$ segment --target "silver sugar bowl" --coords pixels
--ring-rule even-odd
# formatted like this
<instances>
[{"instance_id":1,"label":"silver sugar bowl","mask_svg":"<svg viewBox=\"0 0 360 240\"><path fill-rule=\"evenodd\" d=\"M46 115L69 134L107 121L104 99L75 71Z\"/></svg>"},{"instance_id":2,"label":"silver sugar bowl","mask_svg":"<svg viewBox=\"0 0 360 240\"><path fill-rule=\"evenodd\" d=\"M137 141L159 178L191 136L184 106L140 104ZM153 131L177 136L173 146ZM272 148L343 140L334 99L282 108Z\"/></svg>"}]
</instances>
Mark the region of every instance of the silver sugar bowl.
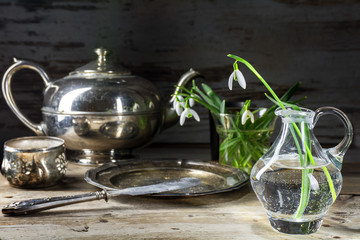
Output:
<instances>
[{"instance_id":1,"label":"silver sugar bowl","mask_svg":"<svg viewBox=\"0 0 360 240\"><path fill-rule=\"evenodd\" d=\"M4 143L4 156L1 168L1 173L9 182L11 186L23 188L34 188L47 187L55 185L63 178L66 173L67 166L67 162L65 154L65 149L64 140L56 137L38 136L33 136L29 137L22 137L9 140Z\"/></svg>"},{"instance_id":2,"label":"silver sugar bowl","mask_svg":"<svg viewBox=\"0 0 360 240\"><path fill-rule=\"evenodd\" d=\"M129 71L118 65L114 64L108 56L108 51L102 48L94 50L99 57L83 67L79 68L60 79L51 82L45 71L34 63L15 59L15 63L7 70L3 77L2 88L4 97L10 108L23 123L38 135L42 135L59 137L65 140L69 161L86 165L93 165L132 157L132 150L143 147L150 143L154 137L164 129L175 124L179 120L171 103L163 101L157 88L149 80L133 75ZM13 98L11 90L11 82L13 74L24 68L31 69L40 74L45 85L42 112L42 122L38 124L33 122L21 113ZM199 73L191 69L181 77L177 85L184 86L189 81L199 76Z\"/></svg>"}]
</instances>

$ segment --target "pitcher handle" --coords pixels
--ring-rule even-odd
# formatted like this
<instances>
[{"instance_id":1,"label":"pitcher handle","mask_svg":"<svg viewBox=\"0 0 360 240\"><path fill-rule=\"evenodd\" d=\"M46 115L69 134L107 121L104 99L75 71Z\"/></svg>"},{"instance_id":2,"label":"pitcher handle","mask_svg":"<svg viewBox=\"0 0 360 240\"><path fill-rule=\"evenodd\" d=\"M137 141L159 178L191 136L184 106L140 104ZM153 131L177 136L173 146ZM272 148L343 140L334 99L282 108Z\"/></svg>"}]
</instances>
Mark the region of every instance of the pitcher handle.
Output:
<instances>
[{"instance_id":1,"label":"pitcher handle","mask_svg":"<svg viewBox=\"0 0 360 240\"><path fill-rule=\"evenodd\" d=\"M36 71L41 77L45 85L48 86L50 82L49 78L45 71L35 64L31 62L22 60L18 60L14 58L14 63L5 73L3 77L2 84L2 91L5 99L7 103L10 108L14 113L24 124L38 135L45 135L44 129L41 124L37 124L28 119L19 109L14 100L11 89L11 83L13 75L19 70L27 68Z\"/></svg>"},{"instance_id":2,"label":"pitcher handle","mask_svg":"<svg viewBox=\"0 0 360 240\"><path fill-rule=\"evenodd\" d=\"M349 119L344 112L334 107L333 107L325 106L327 107L322 107L316 110L315 112L314 121L314 126L320 117L324 115L330 114L339 117L345 128L345 133L344 137L340 143L334 147L333 148L325 149L325 151L330 157L334 157L337 162L335 164L340 170L341 168L343 158L352 141L353 135L353 128L351 123Z\"/></svg>"}]
</instances>

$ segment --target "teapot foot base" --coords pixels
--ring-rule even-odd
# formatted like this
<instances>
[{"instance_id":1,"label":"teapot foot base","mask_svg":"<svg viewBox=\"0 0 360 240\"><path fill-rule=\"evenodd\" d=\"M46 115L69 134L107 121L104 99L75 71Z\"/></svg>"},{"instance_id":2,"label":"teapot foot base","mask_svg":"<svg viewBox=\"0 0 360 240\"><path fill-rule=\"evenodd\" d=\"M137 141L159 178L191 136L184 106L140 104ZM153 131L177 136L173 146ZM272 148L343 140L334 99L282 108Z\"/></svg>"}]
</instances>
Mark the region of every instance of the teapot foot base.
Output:
<instances>
[{"instance_id":1,"label":"teapot foot base","mask_svg":"<svg viewBox=\"0 0 360 240\"><path fill-rule=\"evenodd\" d=\"M314 233L320 228L322 223L322 219L319 219L312 221L303 222L299 221L300 222L292 221L288 221L279 219L269 216L269 220L271 225L273 229L279 232L287 234L298 234L302 235Z\"/></svg>"},{"instance_id":2,"label":"teapot foot base","mask_svg":"<svg viewBox=\"0 0 360 240\"><path fill-rule=\"evenodd\" d=\"M95 166L105 164L103 163L116 162L122 160L135 159L135 157L131 152L130 150L113 150L105 152L96 151L88 150L73 150L67 149L66 153L68 161L76 164L90 166Z\"/></svg>"}]
</instances>

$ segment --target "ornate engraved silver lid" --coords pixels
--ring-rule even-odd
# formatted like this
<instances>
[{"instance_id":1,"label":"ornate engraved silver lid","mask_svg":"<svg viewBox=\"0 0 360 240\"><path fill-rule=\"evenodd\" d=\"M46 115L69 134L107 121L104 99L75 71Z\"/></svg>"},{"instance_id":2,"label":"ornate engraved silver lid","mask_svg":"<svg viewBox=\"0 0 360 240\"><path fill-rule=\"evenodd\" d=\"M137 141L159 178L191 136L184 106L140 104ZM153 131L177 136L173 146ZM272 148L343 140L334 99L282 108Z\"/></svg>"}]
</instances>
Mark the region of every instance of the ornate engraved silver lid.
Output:
<instances>
[{"instance_id":1,"label":"ornate engraved silver lid","mask_svg":"<svg viewBox=\"0 0 360 240\"><path fill-rule=\"evenodd\" d=\"M71 115L75 114L88 115L120 115L161 113L162 106L160 95L156 87L149 81L143 78L133 75L127 70L121 66L113 63L108 57L108 50L101 48L94 50L98 56L97 60L77 69L64 78L50 82L44 93L44 102L42 110L44 114L60 114Z\"/></svg>"}]
</instances>

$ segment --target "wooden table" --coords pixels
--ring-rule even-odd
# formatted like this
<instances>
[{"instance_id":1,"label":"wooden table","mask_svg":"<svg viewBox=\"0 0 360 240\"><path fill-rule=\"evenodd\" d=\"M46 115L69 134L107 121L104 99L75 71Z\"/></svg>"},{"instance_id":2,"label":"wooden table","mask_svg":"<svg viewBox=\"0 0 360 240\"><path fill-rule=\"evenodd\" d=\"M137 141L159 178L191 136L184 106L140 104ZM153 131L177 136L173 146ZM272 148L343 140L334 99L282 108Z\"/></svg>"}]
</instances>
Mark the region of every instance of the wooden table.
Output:
<instances>
[{"instance_id":1,"label":"wooden table","mask_svg":"<svg viewBox=\"0 0 360 240\"><path fill-rule=\"evenodd\" d=\"M230 192L205 196L168 198L134 197L123 196L109 201L97 201L67 206L42 212L32 215L18 217L0 216L0 239L143 239L272 239L276 240L307 239L360 239L360 162L354 162L346 161L343 168L344 183L341 194L324 219L322 227L317 233L305 236L287 235L275 232L270 226L265 211L249 186ZM90 168L70 164L67 175L61 184L48 189L30 190L17 189L9 186L6 180L1 175L0 180L0 205L31 198L38 198L48 196L71 195L99 190L83 181L84 172ZM209 150L205 148L191 149L171 149L167 148L166 152L173 156L183 157L190 156L197 158L207 158ZM159 156L163 152L161 148L145 149L143 154L149 156Z\"/></svg>"}]
</instances>

